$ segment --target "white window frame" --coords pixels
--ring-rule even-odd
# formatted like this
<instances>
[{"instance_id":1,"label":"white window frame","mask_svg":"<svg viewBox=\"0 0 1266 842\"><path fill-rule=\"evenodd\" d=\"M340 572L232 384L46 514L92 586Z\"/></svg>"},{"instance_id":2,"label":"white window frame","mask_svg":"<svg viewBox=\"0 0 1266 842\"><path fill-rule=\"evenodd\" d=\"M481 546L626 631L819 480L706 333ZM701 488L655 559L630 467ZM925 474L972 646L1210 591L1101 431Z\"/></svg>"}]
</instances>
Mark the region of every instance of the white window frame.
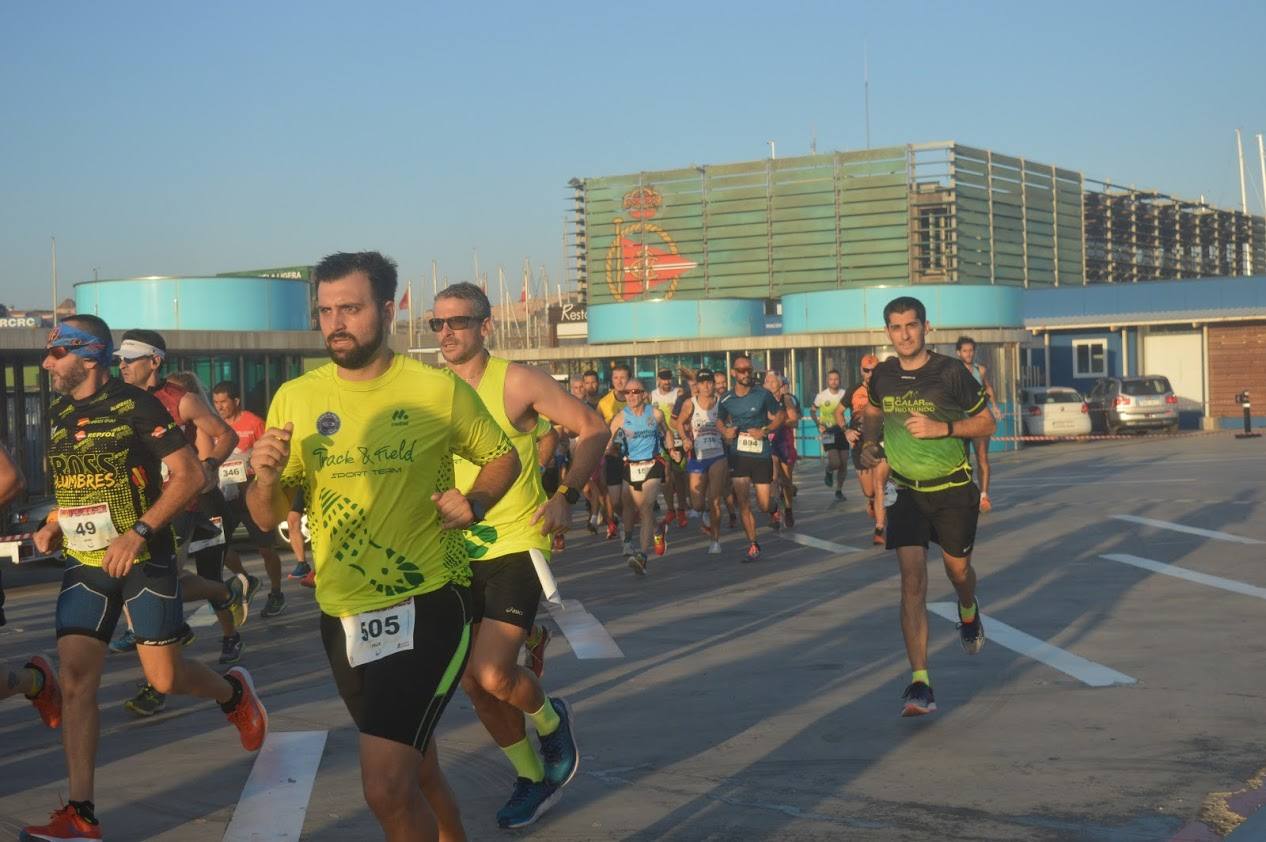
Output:
<instances>
[{"instance_id":1,"label":"white window frame","mask_svg":"<svg viewBox=\"0 0 1266 842\"><path fill-rule=\"evenodd\" d=\"M1073 377L1079 379L1099 378L1108 376L1108 341L1104 339L1089 339L1085 340L1074 340L1072 344L1073 350ZM1101 352L1103 365L1101 371L1087 370L1081 369L1079 362L1079 349L1083 347L1091 348L1097 345ZM1094 354L1091 350L1088 355L1088 360L1093 361Z\"/></svg>"}]
</instances>

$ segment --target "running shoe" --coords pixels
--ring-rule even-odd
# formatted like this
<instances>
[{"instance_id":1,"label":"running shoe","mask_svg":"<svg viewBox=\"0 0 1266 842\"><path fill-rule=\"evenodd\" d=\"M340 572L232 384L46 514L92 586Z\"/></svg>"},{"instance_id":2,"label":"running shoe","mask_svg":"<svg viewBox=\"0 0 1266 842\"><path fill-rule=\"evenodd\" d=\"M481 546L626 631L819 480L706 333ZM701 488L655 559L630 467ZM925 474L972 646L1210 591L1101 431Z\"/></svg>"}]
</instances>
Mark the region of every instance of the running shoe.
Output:
<instances>
[{"instance_id":1,"label":"running shoe","mask_svg":"<svg viewBox=\"0 0 1266 842\"><path fill-rule=\"evenodd\" d=\"M597 533L597 524L595 519L591 517L586 522L586 526L588 533L596 535Z\"/></svg>"},{"instance_id":2,"label":"running shoe","mask_svg":"<svg viewBox=\"0 0 1266 842\"><path fill-rule=\"evenodd\" d=\"M556 804L561 796L561 789L544 781L540 782L533 782L526 778L517 777L511 797L495 815L499 828L510 829L525 827L535 822L551 807Z\"/></svg>"},{"instance_id":3,"label":"running shoe","mask_svg":"<svg viewBox=\"0 0 1266 842\"><path fill-rule=\"evenodd\" d=\"M676 519L677 513L675 509L668 509L664 517L661 522L662 527L666 527L672 525Z\"/></svg>"},{"instance_id":4,"label":"running shoe","mask_svg":"<svg viewBox=\"0 0 1266 842\"><path fill-rule=\"evenodd\" d=\"M261 587L261 581L259 578L249 574L238 574L234 577L241 580L244 586L245 594L245 602L249 605Z\"/></svg>"},{"instance_id":5,"label":"running shoe","mask_svg":"<svg viewBox=\"0 0 1266 842\"><path fill-rule=\"evenodd\" d=\"M830 488L834 483L834 476L833 471L829 470L825 472L824 483L826 487Z\"/></svg>"},{"instance_id":6,"label":"running shoe","mask_svg":"<svg viewBox=\"0 0 1266 842\"><path fill-rule=\"evenodd\" d=\"M303 562L298 562L294 568L288 576L288 579L293 580L301 580L310 572L311 568L310 564L305 561Z\"/></svg>"},{"instance_id":7,"label":"running shoe","mask_svg":"<svg viewBox=\"0 0 1266 842\"><path fill-rule=\"evenodd\" d=\"M241 654L244 647L240 634L235 632L232 636L222 638L222 652L218 662L221 664L230 664L235 663L240 660Z\"/></svg>"},{"instance_id":8,"label":"running shoe","mask_svg":"<svg viewBox=\"0 0 1266 842\"><path fill-rule=\"evenodd\" d=\"M885 529L876 527L874 530L872 539L872 543L877 546L886 546Z\"/></svg>"},{"instance_id":9,"label":"running shoe","mask_svg":"<svg viewBox=\"0 0 1266 842\"><path fill-rule=\"evenodd\" d=\"M42 826L28 826L19 834L19 842L89 842L102 839L101 823L92 824L81 816L73 805L68 804L51 814L49 823Z\"/></svg>"},{"instance_id":10,"label":"running shoe","mask_svg":"<svg viewBox=\"0 0 1266 842\"><path fill-rule=\"evenodd\" d=\"M306 576L300 581L301 586L314 589L316 586L316 575L315 570L310 570Z\"/></svg>"},{"instance_id":11,"label":"running shoe","mask_svg":"<svg viewBox=\"0 0 1266 842\"><path fill-rule=\"evenodd\" d=\"M742 559L743 564L753 562L759 559L761 553L759 544L753 540Z\"/></svg>"},{"instance_id":12,"label":"running shoe","mask_svg":"<svg viewBox=\"0 0 1266 842\"><path fill-rule=\"evenodd\" d=\"M921 681L911 683L902 694L904 703L901 716L908 717L928 714L937 710L932 689L928 684Z\"/></svg>"},{"instance_id":13,"label":"running shoe","mask_svg":"<svg viewBox=\"0 0 1266 842\"><path fill-rule=\"evenodd\" d=\"M846 499L844 494L841 489L836 489L834 497L836 501L843 501Z\"/></svg>"},{"instance_id":14,"label":"running shoe","mask_svg":"<svg viewBox=\"0 0 1266 842\"><path fill-rule=\"evenodd\" d=\"M707 552L713 555L720 554L722 551L721 545L719 541L713 540L710 544L709 548Z\"/></svg>"},{"instance_id":15,"label":"running shoe","mask_svg":"<svg viewBox=\"0 0 1266 842\"><path fill-rule=\"evenodd\" d=\"M702 526L706 528L711 526L711 516L709 511L703 511L700 516Z\"/></svg>"},{"instance_id":16,"label":"running shoe","mask_svg":"<svg viewBox=\"0 0 1266 842\"><path fill-rule=\"evenodd\" d=\"M608 522L606 533L606 540L612 540L617 537L618 529L616 522L613 520Z\"/></svg>"},{"instance_id":17,"label":"running shoe","mask_svg":"<svg viewBox=\"0 0 1266 842\"><path fill-rule=\"evenodd\" d=\"M57 676L49 661L42 655L34 655L23 665L40 673L42 678L41 690L33 697L28 697L47 727L55 729L60 726L62 698Z\"/></svg>"},{"instance_id":18,"label":"running shoe","mask_svg":"<svg viewBox=\"0 0 1266 842\"><path fill-rule=\"evenodd\" d=\"M981 620L981 616L978 603L974 602L976 609L976 614L974 619L971 623L961 622L961 616L957 627L959 631L961 644L966 652L970 655L978 653L984 645L986 639Z\"/></svg>"},{"instance_id":19,"label":"running shoe","mask_svg":"<svg viewBox=\"0 0 1266 842\"><path fill-rule=\"evenodd\" d=\"M663 526L655 532L653 540L653 547L654 553L658 556L664 555L666 548L666 533Z\"/></svg>"},{"instance_id":20,"label":"running shoe","mask_svg":"<svg viewBox=\"0 0 1266 842\"><path fill-rule=\"evenodd\" d=\"M187 647L193 643L196 639L196 634L193 629L187 627L185 632L180 639L180 643L182 647Z\"/></svg>"},{"instance_id":21,"label":"running shoe","mask_svg":"<svg viewBox=\"0 0 1266 842\"><path fill-rule=\"evenodd\" d=\"M165 710L166 696L158 692L146 682L136 696L124 703L125 709L137 716L150 717Z\"/></svg>"},{"instance_id":22,"label":"running shoe","mask_svg":"<svg viewBox=\"0 0 1266 842\"><path fill-rule=\"evenodd\" d=\"M561 698L551 698L550 703L558 715L560 722L555 731L547 736L540 736L539 741L545 774L545 781L560 788L571 782L578 771L580 756L573 729L573 719L569 705Z\"/></svg>"},{"instance_id":23,"label":"running shoe","mask_svg":"<svg viewBox=\"0 0 1266 842\"><path fill-rule=\"evenodd\" d=\"M792 508L788 507L785 510L785 525L789 528L793 528L795 520Z\"/></svg>"},{"instance_id":24,"label":"running shoe","mask_svg":"<svg viewBox=\"0 0 1266 842\"><path fill-rule=\"evenodd\" d=\"M225 674L225 678L241 686L241 694L238 703L231 711L225 711L228 721L238 729L242 746L246 751L257 751L262 745L268 732L268 718L266 710L256 691L252 678L248 671L240 667L233 667Z\"/></svg>"},{"instance_id":25,"label":"running shoe","mask_svg":"<svg viewBox=\"0 0 1266 842\"><path fill-rule=\"evenodd\" d=\"M261 613L261 617L268 618L279 616L284 610L286 605L286 599L284 595L281 591L270 591L263 609Z\"/></svg>"},{"instance_id":26,"label":"running shoe","mask_svg":"<svg viewBox=\"0 0 1266 842\"><path fill-rule=\"evenodd\" d=\"M546 648L552 636L548 627L541 625L534 625L524 645L527 657L526 664L539 679L543 676Z\"/></svg>"},{"instance_id":27,"label":"running shoe","mask_svg":"<svg viewBox=\"0 0 1266 842\"><path fill-rule=\"evenodd\" d=\"M982 493L980 498L979 511L980 514L986 514L990 512L993 507L987 494Z\"/></svg>"},{"instance_id":28,"label":"running shoe","mask_svg":"<svg viewBox=\"0 0 1266 842\"><path fill-rule=\"evenodd\" d=\"M678 528L685 528L688 524L688 516L685 509L680 509L677 513L677 518L676 523Z\"/></svg>"},{"instance_id":29,"label":"running shoe","mask_svg":"<svg viewBox=\"0 0 1266 842\"><path fill-rule=\"evenodd\" d=\"M134 651L137 645L136 637L131 628L125 628L122 634L111 641L108 648L111 653L122 653Z\"/></svg>"},{"instance_id":30,"label":"running shoe","mask_svg":"<svg viewBox=\"0 0 1266 842\"><path fill-rule=\"evenodd\" d=\"M553 536L552 543L552 552L557 553L564 551L566 547L565 536L561 533L557 533Z\"/></svg>"},{"instance_id":31,"label":"running shoe","mask_svg":"<svg viewBox=\"0 0 1266 842\"><path fill-rule=\"evenodd\" d=\"M689 519L698 519L701 513L694 509L688 510L688 515Z\"/></svg>"},{"instance_id":32,"label":"running shoe","mask_svg":"<svg viewBox=\"0 0 1266 842\"><path fill-rule=\"evenodd\" d=\"M229 593L229 599L225 603L218 605L213 604L213 608L218 611L228 611L231 615L234 627L239 628L245 624L249 613L249 605L246 598L245 588L246 584L241 577L236 575L231 577L224 583Z\"/></svg>"},{"instance_id":33,"label":"running shoe","mask_svg":"<svg viewBox=\"0 0 1266 842\"><path fill-rule=\"evenodd\" d=\"M628 564L633 571L639 576L645 576L647 565L647 558L645 554L640 551L638 551L628 556Z\"/></svg>"},{"instance_id":34,"label":"running shoe","mask_svg":"<svg viewBox=\"0 0 1266 842\"><path fill-rule=\"evenodd\" d=\"M782 526L781 514L778 510L774 510L770 516L770 528L776 532L780 530Z\"/></svg>"}]
</instances>

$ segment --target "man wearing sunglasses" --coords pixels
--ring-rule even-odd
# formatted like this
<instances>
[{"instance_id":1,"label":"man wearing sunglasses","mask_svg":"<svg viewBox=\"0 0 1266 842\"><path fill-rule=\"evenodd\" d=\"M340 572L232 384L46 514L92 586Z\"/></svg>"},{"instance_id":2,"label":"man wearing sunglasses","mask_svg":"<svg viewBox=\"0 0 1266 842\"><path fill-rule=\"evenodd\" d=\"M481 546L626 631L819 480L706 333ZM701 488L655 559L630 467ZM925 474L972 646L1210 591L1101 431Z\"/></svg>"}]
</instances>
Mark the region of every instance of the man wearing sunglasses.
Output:
<instances>
[{"instance_id":1,"label":"man wearing sunglasses","mask_svg":"<svg viewBox=\"0 0 1266 842\"><path fill-rule=\"evenodd\" d=\"M862 491L867 500L867 511L874 524L872 543L882 547L885 543L886 508L885 504L888 475L887 461L882 458L874 468L862 468L860 443L862 434L862 422L869 399L869 386L878 358L870 353L862 358L860 366L862 380L846 391L843 401L835 408L835 424L842 429L853 454L853 462ZM882 432L879 440L882 446Z\"/></svg>"},{"instance_id":2,"label":"man wearing sunglasses","mask_svg":"<svg viewBox=\"0 0 1266 842\"><path fill-rule=\"evenodd\" d=\"M760 548L756 538L756 521L751 509L750 492L754 486L758 507L766 514L772 513L773 504L771 486L773 475L772 453L768 434L784 425L786 416L784 408L769 391L753 382L753 368L751 358L740 353L732 359L733 389L719 402L717 414L718 424L729 443L729 459L732 484L744 530L750 544L742 561L751 563L760 557Z\"/></svg>"},{"instance_id":3,"label":"man wearing sunglasses","mask_svg":"<svg viewBox=\"0 0 1266 842\"><path fill-rule=\"evenodd\" d=\"M516 779L511 797L496 816L499 827L519 828L533 823L559 799L561 788L574 778L580 761L569 707L562 699L547 697L533 671L518 664L518 654L534 624L542 590L532 555L545 559L551 552L551 536L566 531L580 490L597 465L606 441L606 431L597 413L563 390L546 371L491 355L485 345L493 330L490 302L479 286L459 282L439 292L430 324L448 368L475 389L500 428L518 451L523 468L505 495L485 513L482 521L465 533L471 559L473 610L471 655L461 682L481 721L514 768ZM553 495L547 498L537 467L537 428L542 417L577 435L572 444L572 461ZM468 488L478 468L461 457L454 459L457 489ZM530 719L538 735L540 752L528 741L525 718Z\"/></svg>"},{"instance_id":4,"label":"man wearing sunglasses","mask_svg":"<svg viewBox=\"0 0 1266 842\"><path fill-rule=\"evenodd\" d=\"M192 448L163 405L148 392L110 377L112 336L106 323L95 316L79 315L66 318L50 334L43 364L58 395L49 407L50 431L48 453L58 513L33 538L41 553L63 546L68 560L55 613L63 699L63 740L69 775L68 804L55 812L46 826L26 828L23 838L42 840L87 840L103 838L93 802L93 781L99 726L97 695L107 649L124 604L128 604L138 644L136 650L147 680L158 691L214 699L237 729L244 749L256 751L267 733L267 715L256 694L249 673L234 666L223 677L197 661L184 659L179 643L188 629L183 617L172 521L194 501L207 478ZM171 476L164 485L159 474L165 464Z\"/></svg>"},{"instance_id":5,"label":"man wearing sunglasses","mask_svg":"<svg viewBox=\"0 0 1266 842\"><path fill-rule=\"evenodd\" d=\"M926 349L928 326L925 307L918 299L903 296L890 301L884 309L885 329L897 355L876 366L869 384L869 402L864 412L861 467L874 470L885 456L898 493L887 511L886 547L896 550L901 580L901 626L913 678L903 694L902 716L924 715L936 710L927 661L927 549L930 541L940 544L945 571L958 596L960 643L968 654L976 654L986 642L976 597L976 575L971 562L981 498L966 458L965 441L991 435L995 426L984 390L960 361ZM882 430L883 448L878 443Z\"/></svg>"}]
</instances>

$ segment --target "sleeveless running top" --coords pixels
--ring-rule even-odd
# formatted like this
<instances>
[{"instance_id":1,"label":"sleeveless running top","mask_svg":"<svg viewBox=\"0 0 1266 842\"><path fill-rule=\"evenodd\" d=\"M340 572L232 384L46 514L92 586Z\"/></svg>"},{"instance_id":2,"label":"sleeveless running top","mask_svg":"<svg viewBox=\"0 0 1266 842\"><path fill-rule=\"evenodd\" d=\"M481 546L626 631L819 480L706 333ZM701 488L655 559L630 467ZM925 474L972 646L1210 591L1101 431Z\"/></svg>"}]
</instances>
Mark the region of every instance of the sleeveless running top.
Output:
<instances>
[{"instance_id":1,"label":"sleeveless running top","mask_svg":"<svg viewBox=\"0 0 1266 842\"><path fill-rule=\"evenodd\" d=\"M543 426L539 423L527 432L520 431L510 422L505 409L505 383L509 361L491 355L475 391L501 430L509 439L519 458L521 467L519 475L506 493L486 514L485 518L464 531L468 555L472 562L485 561L533 549L541 550L548 557L552 543L550 537L541 535L539 526L530 523L532 516L547 501L538 468L537 442ZM481 467L454 454L455 487L464 494L472 487Z\"/></svg>"},{"instance_id":2,"label":"sleeveless running top","mask_svg":"<svg viewBox=\"0 0 1266 842\"><path fill-rule=\"evenodd\" d=\"M681 389L675 387L666 393L662 392L657 387L649 392L650 404L659 409L666 419L674 418L674 411L681 394ZM678 447L682 444L680 437L675 430L671 430L673 446Z\"/></svg>"},{"instance_id":3,"label":"sleeveless running top","mask_svg":"<svg viewBox=\"0 0 1266 842\"><path fill-rule=\"evenodd\" d=\"M719 400L715 400L711 408L705 409L696 400L693 404L693 411L690 419L694 437L694 455L697 460L704 460L721 456L724 452L722 437L717 422L717 415Z\"/></svg>"},{"instance_id":4,"label":"sleeveless running top","mask_svg":"<svg viewBox=\"0 0 1266 842\"><path fill-rule=\"evenodd\" d=\"M181 430L190 445L195 447L197 436L197 427L193 422L183 419L179 408L181 401L188 391L174 382L167 381L161 386L150 391L163 405L167 410L176 424Z\"/></svg>"},{"instance_id":5,"label":"sleeveless running top","mask_svg":"<svg viewBox=\"0 0 1266 842\"><path fill-rule=\"evenodd\" d=\"M623 423L622 428L625 432L627 445L627 457L630 462L646 461L652 459L657 455L659 448L660 431L654 417L654 410L652 406L645 406L641 415L636 414L627 406L623 411Z\"/></svg>"}]
</instances>

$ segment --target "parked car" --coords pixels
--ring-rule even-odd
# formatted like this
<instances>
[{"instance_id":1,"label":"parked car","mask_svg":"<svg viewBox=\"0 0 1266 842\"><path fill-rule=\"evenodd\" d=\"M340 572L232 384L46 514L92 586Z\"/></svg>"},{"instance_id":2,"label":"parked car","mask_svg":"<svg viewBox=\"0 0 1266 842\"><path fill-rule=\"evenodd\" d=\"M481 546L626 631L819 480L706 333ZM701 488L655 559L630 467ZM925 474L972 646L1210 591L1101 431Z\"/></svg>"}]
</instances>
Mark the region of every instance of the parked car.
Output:
<instances>
[{"instance_id":1,"label":"parked car","mask_svg":"<svg viewBox=\"0 0 1266 842\"><path fill-rule=\"evenodd\" d=\"M1034 436L1075 436L1091 434L1092 428L1088 408L1082 395L1074 389L1063 387L1031 387L1020 390L1021 415L1024 434Z\"/></svg>"},{"instance_id":2,"label":"parked car","mask_svg":"<svg viewBox=\"0 0 1266 842\"><path fill-rule=\"evenodd\" d=\"M8 558L14 563L20 564L57 557L59 553L45 554L36 551L32 538L34 533L44 525L56 502L51 498L45 498L10 507L8 520L0 535L0 559Z\"/></svg>"},{"instance_id":3,"label":"parked car","mask_svg":"<svg viewBox=\"0 0 1266 842\"><path fill-rule=\"evenodd\" d=\"M290 547L290 534L289 525L287 520L283 520L278 523L276 530L278 536L286 547ZM300 520L300 528L305 543L310 545L311 541L310 531L309 533L307 514L303 514Z\"/></svg>"},{"instance_id":4,"label":"parked car","mask_svg":"<svg viewBox=\"0 0 1266 842\"><path fill-rule=\"evenodd\" d=\"M1149 375L1131 377L1110 377L1099 380L1087 397L1090 419L1095 430L1114 434L1124 430L1160 429L1171 431L1178 429L1178 400L1165 376Z\"/></svg>"}]
</instances>

